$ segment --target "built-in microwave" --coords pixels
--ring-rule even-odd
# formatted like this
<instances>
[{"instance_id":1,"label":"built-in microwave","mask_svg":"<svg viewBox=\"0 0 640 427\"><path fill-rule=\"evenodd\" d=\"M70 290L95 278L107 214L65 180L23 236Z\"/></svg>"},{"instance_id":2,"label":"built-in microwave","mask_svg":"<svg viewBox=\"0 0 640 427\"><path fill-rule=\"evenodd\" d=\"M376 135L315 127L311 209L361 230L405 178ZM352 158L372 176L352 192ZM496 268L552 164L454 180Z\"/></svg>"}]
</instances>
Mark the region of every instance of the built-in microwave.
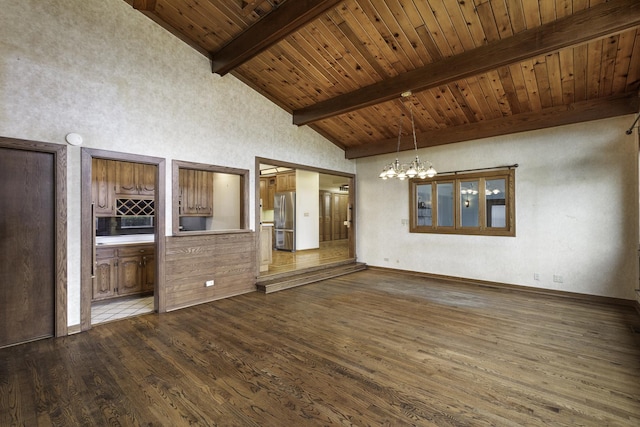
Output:
<instances>
[{"instance_id":1,"label":"built-in microwave","mask_svg":"<svg viewBox=\"0 0 640 427\"><path fill-rule=\"evenodd\" d=\"M97 217L95 227L96 236L126 235L131 234L149 234L154 232L154 216L122 216L120 217Z\"/></svg>"},{"instance_id":2,"label":"built-in microwave","mask_svg":"<svg viewBox=\"0 0 640 427\"><path fill-rule=\"evenodd\" d=\"M154 216L127 216L125 217L120 217L120 229L145 228L154 227Z\"/></svg>"}]
</instances>

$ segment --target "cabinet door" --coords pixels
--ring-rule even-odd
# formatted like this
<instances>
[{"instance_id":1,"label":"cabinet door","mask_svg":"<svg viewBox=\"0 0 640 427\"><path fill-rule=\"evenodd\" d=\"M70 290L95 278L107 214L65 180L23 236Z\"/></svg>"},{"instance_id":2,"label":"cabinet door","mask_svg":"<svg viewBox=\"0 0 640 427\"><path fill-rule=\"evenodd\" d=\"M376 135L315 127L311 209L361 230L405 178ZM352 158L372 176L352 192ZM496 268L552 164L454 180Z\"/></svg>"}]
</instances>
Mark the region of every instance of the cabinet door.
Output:
<instances>
[{"instance_id":1,"label":"cabinet door","mask_svg":"<svg viewBox=\"0 0 640 427\"><path fill-rule=\"evenodd\" d=\"M181 215L192 215L197 213L195 194L196 182L196 171L189 169L181 169L179 178L181 198Z\"/></svg>"},{"instance_id":2,"label":"cabinet door","mask_svg":"<svg viewBox=\"0 0 640 427\"><path fill-rule=\"evenodd\" d=\"M182 169L180 171L179 180L181 197L180 214L184 216L211 216L213 212L213 172L200 170Z\"/></svg>"},{"instance_id":3,"label":"cabinet door","mask_svg":"<svg viewBox=\"0 0 640 427\"><path fill-rule=\"evenodd\" d=\"M113 297L115 296L116 280L116 257L99 257L97 252L95 275L92 285L92 300L95 301Z\"/></svg>"},{"instance_id":4,"label":"cabinet door","mask_svg":"<svg viewBox=\"0 0 640 427\"><path fill-rule=\"evenodd\" d=\"M138 195L138 189L136 177L136 164L131 162L125 162L119 161L117 164L117 182L116 193L123 195Z\"/></svg>"},{"instance_id":5,"label":"cabinet door","mask_svg":"<svg viewBox=\"0 0 640 427\"><path fill-rule=\"evenodd\" d=\"M276 177L276 191L278 192L287 191L288 189L288 178L286 174L278 174Z\"/></svg>"},{"instance_id":6,"label":"cabinet door","mask_svg":"<svg viewBox=\"0 0 640 427\"><path fill-rule=\"evenodd\" d=\"M296 189L296 175L294 171L293 173L291 173L287 174L287 186L289 191L295 191Z\"/></svg>"},{"instance_id":7,"label":"cabinet door","mask_svg":"<svg viewBox=\"0 0 640 427\"><path fill-rule=\"evenodd\" d=\"M267 187L268 179L266 178L260 178L260 183L259 181L260 187L260 193L261 205L263 209L266 209L267 194Z\"/></svg>"},{"instance_id":8,"label":"cabinet door","mask_svg":"<svg viewBox=\"0 0 640 427\"><path fill-rule=\"evenodd\" d=\"M136 169L136 176L139 194L142 195L153 196L155 193L156 166L147 164L137 164Z\"/></svg>"},{"instance_id":9,"label":"cabinet door","mask_svg":"<svg viewBox=\"0 0 640 427\"><path fill-rule=\"evenodd\" d=\"M118 295L125 295L142 292L142 260L140 256L132 256L130 257L120 257L118 261Z\"/></svg>"},{"instance_id":10,"label":"cabinet door","mask_svg":"<svg viewBox=\"0 0 640 427\"><path fill-rule=\"evenodd\" d=\"M211 216L213 213L213 172L198 170L196 172L196 196L197 202L196 202L198 214L202 216Z\"/></svg>"},{"instance_id":11,"label":"cabinet door","mask_svg":"<svg viewBox=\"0 0 640 427\"><path fill-rule=\"evenodd\" d=\"M115 208L114 206L115 194L115 176L116 174L114 161L94 158L92 161L92 201L94 205L94 211L96 216L113 216Z\"/></svg>"},{"instance_id":12,"label":"cabinet door","mask_svg":"<svg viewBox=\"0 0 640 427\"><path fill-rule=\"evenodd\" d=\"M121 161L117 162L117 184L116 193L120 195L142 195L153 196L155 191L155 184L156 166L146 164Z\"/></svg>"},{"instance_id":13,"label":"cabinet door","mask_svg":"<svg viewBox=\"0 0 640 427\"><path fill-rule=\"evenodd\" d=\"M274 201L276 189L276 179L272 177L268 178L267 187L267 201L266 205L265 205L263 200L263 207L264 205L266 210L273 210L274 208Z\"/></svg>"},{"instance_id":14,"label":"cabinet door","mask_svg":"<svg viewBox=\"0 0 640 427\"><path fill-rule=\"evenodd\" d=\"M142 255L142 292L153 292L155 288L155 258L153 253Z\"/></svg>"}]
</instances>

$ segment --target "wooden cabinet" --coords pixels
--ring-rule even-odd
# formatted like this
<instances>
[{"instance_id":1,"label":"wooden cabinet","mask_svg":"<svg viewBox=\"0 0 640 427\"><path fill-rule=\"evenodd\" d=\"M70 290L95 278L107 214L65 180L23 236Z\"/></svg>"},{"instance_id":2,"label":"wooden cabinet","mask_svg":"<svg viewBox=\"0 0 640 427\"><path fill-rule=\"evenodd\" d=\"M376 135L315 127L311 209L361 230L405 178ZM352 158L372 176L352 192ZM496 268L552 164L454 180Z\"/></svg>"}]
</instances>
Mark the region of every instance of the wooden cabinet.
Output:
<instances>
[{"instance_id":1,"label":"wooden cabinet","mask_svg":"<svg viewBox=\"0 0 640 427\"><path fill-rule=\"evenodd\" d=\"M153 196L155 192L155 184L156 166L147 164L127 162L117 162L117 181L116 194L121 195L132 195Z\"/></svg>"},{"instance_id":2,"label":"wooden cabinet","mask_svg":"<svg viewBox=\"0 0 640 427\"><path fill-rule=\"evenodd\" d=\"M319 241L324 241L348 239L348 227L344 224L348 216L348 207L349 199L347 194L339 194L327 192L321 192L319 202L320 211L319 214Z\"/></svg>"},{"instance_id":3,"label":"wooden cabinet","mask_svg":"<svg viewBox=\"0 0 640 427\"><path fill-rule=\"evenodd\" d=\"M290 171L292 172L278 173L276 176L276 192L289 191L296 191L296 171Z\"/></svg>"},{"instance_id":4,"label":"wooden cabinet","mask_svg":"<svg viewBox=\"0 0 640 427\"><path fill-rule=\"evenodd\" d=\"M276 177L265 177L260 179L260 197L262 200L262 210L274 210L274 200L276 189Z\"/></svg>"},{"instance_id":5,"label":"wooden cabinet","mask_svg":"<svg viewBox=\"0 0 640 427\"><path fill-rule=\"evenodd\" d=\"M129 213L122 213L117 205L117 199L132 200L153 200L155 190L156 166L145 164L110 160L94 158L92 162L92 199L95 215L99 217L104 216L114 216L129 215ZM151 211L154 211L151 203Z\"/></svg>"},{"instance_id":6,"label":"wooden cabinet","mask_svg":"<svg viewBox=\"0 0 640 427\"><path fill-rule=\"evenodd\" d=\"M122 247L96 247L96 267L92 299L94 301L153 291L155 286L155 258L153 245L137 245Z\"/></svg>"},{"instance_id":7,"label":"wooden cabinet","mask_svg":"<svg viewBox=\"0 0 640 427\"><path fill-rule=\"evenodd\" d=\"M321 192L320 195L319 205L320 209L319 220L319 240L320 242L332 240L332 211L331 206L332 196L330 192Z\"/></svg>"},{"instance_id":8,"label":"wooden cabinet","mask_svg":"<svg viewBox=\"0 0 640 427\"><path fill-rule=\"evenodd\" d=\"M333 194L332 212L333 220L333 240L347 239L348 235L348 228L344 223L347 219L348 200L348 196L343 194Z\"/></svg>"},{"instance_id":9,"label":"wooden cabinet","mask_svg":"<svg viewBox=\"0 0 640 427\"><path fill-rule=\"evenodd\" d=\"M92 201L94 208L95 216L111 216L115 215L115 200L116 166L117 162L110 160L94 158L92 160Z\"/></svg>"},{"instance_id":10,"label":"wooden cabinet","mask_svg":"<svg viewBox=\"0 0 640 427\"><path fill-rule=\"evenodd\" d=\"M100 248L96 250L96 255L95 276L93 281L92 300L95 301L114 297L116 290L117 284L116 276L117 252L115 249L107 248Z\"/></svg>"},{"instance_id":11,"label":"wooden cabinet","mask_svg":"<svg viewBox=\"0 0 640 427\"><path fill-rule=\"evenodd\" d=\"M179 176L180 197L179 214L183 216L212 216L213 212L213 172L201 170L185 169L180 169Z\"/></svg>"}]
</instances>

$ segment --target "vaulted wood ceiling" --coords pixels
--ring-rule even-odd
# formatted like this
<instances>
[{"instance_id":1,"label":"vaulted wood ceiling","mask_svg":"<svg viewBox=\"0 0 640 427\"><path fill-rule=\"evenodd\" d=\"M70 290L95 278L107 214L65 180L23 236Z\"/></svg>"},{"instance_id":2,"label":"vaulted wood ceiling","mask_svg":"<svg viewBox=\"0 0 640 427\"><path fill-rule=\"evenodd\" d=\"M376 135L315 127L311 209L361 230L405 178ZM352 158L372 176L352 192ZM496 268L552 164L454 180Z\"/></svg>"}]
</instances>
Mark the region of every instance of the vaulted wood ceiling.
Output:
<instances>
[{"instance_id":1,"label":"vaulted wood ceiling","mask_svg":"<svg viewBox=\"0 0 640 427\"><path fill-rule=\"evenodd\" d=\"M349 159L397 151L399 124L403 134L400 150L413 149L409 111L413 112L419 148L639 112L640 78L640 0L257 0L124 0L212 60L212 71L223 75L229 72L292 114L294 124L311 126L345 151ZM412 91L411 97L400 97L404 91Z\"/></svg>"}]
</instances>

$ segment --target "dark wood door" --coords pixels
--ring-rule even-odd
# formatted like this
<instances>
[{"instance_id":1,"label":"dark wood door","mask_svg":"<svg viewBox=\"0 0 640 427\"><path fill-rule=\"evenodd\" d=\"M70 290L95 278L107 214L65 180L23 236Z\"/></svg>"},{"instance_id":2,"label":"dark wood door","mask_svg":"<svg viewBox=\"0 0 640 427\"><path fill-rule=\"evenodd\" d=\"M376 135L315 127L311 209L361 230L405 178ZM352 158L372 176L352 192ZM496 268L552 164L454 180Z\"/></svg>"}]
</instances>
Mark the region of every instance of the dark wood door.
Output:
<instances>
[{"instance_id":1,"label":"dark wood door","mask_svg":"<svg viewBox=\"0 0 640 427\"><path fill-rule=\"evenodd\" d=\"M55 330L55 154L5 148L0 148L0 347L53 336Z\"/></svg>"}]
</instances>

